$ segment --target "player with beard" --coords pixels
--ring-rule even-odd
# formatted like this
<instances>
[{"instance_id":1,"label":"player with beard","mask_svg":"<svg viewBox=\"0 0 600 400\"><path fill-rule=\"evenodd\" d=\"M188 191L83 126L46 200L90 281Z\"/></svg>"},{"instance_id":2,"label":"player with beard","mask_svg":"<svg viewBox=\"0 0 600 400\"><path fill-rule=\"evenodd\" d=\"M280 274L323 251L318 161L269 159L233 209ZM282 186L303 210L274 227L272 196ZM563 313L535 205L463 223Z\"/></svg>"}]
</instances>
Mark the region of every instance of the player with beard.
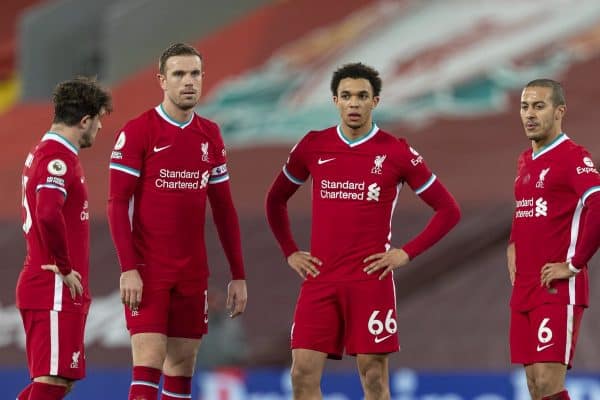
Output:
<instances>
[{"instance_id":1,"label":"player with beard","mask_svg":"<svg viewBox=\"0 0 600 400\"><path fill-rule=\"evenodd\" d=\"M567 369L571 367L583 311L588 306L589 296L587 264L598 248L600 240L600 177L587 150L573 142L562 130L562 120L566 112L566 103L562 87L558 82L548 79L538 79L528 83L522 92L520 114L526 135L532 146L519 156L514 190L516 205L507 253L509 277L512 284L510 336L511 358L513 363L524 365L528 386L532 399L570 399L564 386Z\"/></svg>"},{"instance_id":2,"label":"player with beard","mask_svg":"<svg viewBox=\"0 0 600 400\"><path fill-rule=\"evenodd\" d=\"M92 79L79 78L58 84L53 94L54 119L49 131L43 136L40 143L27 156L22 176L22 205L23 229L27 245L27 255L16 288L17 303L26 332L26 348L29 371L33 382L18 395L17 400L49 400L62 399L76 381L85 377L84 332L86 319L91 302L88 283L89 261L89 218L87 189L79 156L79 149L91 147L100 128L103 115L111 110L111 96Z\"/></svg>"},{"instance_id":3,"label":"player with beard","mask_svg":"<svg viewBox=\"0 0 600 400\"><path fill-rule=\"evenodd\" d=\"M380 100L381 80L377 71L361 63L345 65L334 72L331 83L332 99L342 117L339 125L320 131L308 132L292 150L283 170L275 180L267 196L266 207L268 221L290 267L304 279L297 303L291 332L292 362L291 373L294 399L321 399L320 382L326 358L341 358L344 352L356 356L358 370L366 399L390 399L388 354L399 350L393 270L404 266L443 237L459 220L460 212L455 200L426 165L424 160L406 141L382 130L373 122L372 112ZM399 247L393 247L391 240L391 220L400 189L405 183L435 212L426 228L412 240ZM299 250L291 234L286 204L289 199L310 176L312 177L312 228L310 252Z\"/></svg>"},{"instance_id":4,"label":"player with beard","mask_svg":"<svg viewBox=\"0 0 600 400\"><path fill-rule=\"evenodd\" d=\"M158 79L164 94L162 103L125 124L117 135L111 158L108 214L111 231L121 268L120 289L132 345L133 371L129 399L156 399L160 377L164 375L161 400L191 398L191 383L197 350L203 334L207 332L207 280L209 274L204 236L206 198L210 201L216 227L230 265L232 279L228 286L227 304L232 318L244 312L247 298L238 219L231 196L224 144L217 124L195 114L194 109L200 98L203 76L203 60L198 51L189 45L178 43L169 47L160 57Z\"/></svg>"}]
</instances>

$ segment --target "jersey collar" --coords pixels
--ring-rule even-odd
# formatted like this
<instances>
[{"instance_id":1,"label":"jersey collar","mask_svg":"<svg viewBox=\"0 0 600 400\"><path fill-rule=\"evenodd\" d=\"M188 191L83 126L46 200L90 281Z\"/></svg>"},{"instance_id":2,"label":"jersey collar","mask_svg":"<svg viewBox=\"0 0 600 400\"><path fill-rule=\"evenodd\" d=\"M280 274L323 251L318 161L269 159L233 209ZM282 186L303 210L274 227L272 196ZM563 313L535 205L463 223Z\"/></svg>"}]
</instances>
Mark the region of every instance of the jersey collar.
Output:
<instances>
[{"instance_id":1,"label":"jersey collar","mask_svg":"<svg viewBox=\"0 0 600 400\"><path fill-rule=\"evenodd\" d=\"M354 147L366 142L376 135L379 130L378 126L374 122L370 131L366 134L360 137L353 140L350 139L345 136L342 130L341 125L337 125L337 133L339 138L350 147Z\"/></svg>"},{"instance_id":2,"label":"jersey collar","mask_svg":"<svg viewBox=\"0 0 600 400\"><path fill-rule=\"evenodd\" d=\"M175 120L168 115L161 104L159 104L159 105L155 107L155 110L161 118L162 118L167 122L172 125L179 127L179 128L183 129L189 125L192 121L196 112L192 113L192 115L188 121L181 123Z\"/></svg>"},{"instance_id":3,"label":"jersey collar","mask_svg":"<svg viewBox=\"0 0 600 400\"><path fill-rule=\"evenodd\" d=\"M46 141L50 140L55 141L61 144L71 151L76 155L78 155L78 148L65 138L56 132L49 131L42 137L42 141Z\"/></svg>"},{"instance_id":4,"label":"jersey collar","mask_svg":"<svg viewBox=\"0 0 600 400\"><path fill-rule=\"evenodd\" d=\"M532 160L534 160L545 154L549 152L558 146L562 143L569 139L567 135L564 133L560 133L554 140L547 145L545 146L537 152L532 151Z\"/></svg>"}]
</instances>

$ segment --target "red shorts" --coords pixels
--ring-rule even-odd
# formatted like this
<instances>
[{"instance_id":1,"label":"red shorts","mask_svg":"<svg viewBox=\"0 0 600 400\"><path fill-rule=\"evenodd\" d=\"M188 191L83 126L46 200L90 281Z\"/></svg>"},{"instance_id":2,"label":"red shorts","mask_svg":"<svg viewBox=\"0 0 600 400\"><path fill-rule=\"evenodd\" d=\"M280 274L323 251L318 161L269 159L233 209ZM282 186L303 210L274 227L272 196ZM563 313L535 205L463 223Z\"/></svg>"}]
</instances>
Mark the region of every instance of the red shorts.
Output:
<instances>
[{"instance_id":1,"label":"red shorts","mask_svg":"<svg viewBox=\"0 0 600 400\"><path fill-rule=\"evenodd\" d=\"M191 278L180 271L170 271L166 273L157 268L144 267L139 270L143 283L142 300L137 310L133 311L125 306L125 315L128 329L131 335L139 333L161 333L169 337L178 337L196 339L201 338L207 331L208 314L207 293L207 277Z\"/></svg>"},{"instance_id":2,"label":"red shorts","mask_svg":"<svg viewBox=\"0 0 600 400\"><path fill-rule=\"evenodd\" d=\"M381 281L377 279L365 281L341 282L334 283L307 282L302 285L295 312L291 335L291 349L308 349L327 353L329 358L340 359L346 349L346 354L383 354L399 351L399 342L397 332L395 289L393 279L390 277Z\"/></svg>"},{"instance_id":3,"label":"red shorts","mask_svg":"<svg viewBox=\"0 0 600 400\"><path fill-rule=\"evenodd\" d=\"M26 336L26 350L29 370L31 379L42 376L59 376L67 379L76 380L85 378L84 332L87 314L43 310L20 310Z\"/></svg>"},{"instance_id":4,"label":"red shorts","mask_svg":"<svg viewBox=\"0 0 600 400\"><path fill-rule=\"evenodd\" d=\"M584 307L564 304L544 304L527 312L511 311L510 335L511 363L528 365L533 363L552 362L566 364L570 369L575 349Z\"/></svg>"}]
</instances>

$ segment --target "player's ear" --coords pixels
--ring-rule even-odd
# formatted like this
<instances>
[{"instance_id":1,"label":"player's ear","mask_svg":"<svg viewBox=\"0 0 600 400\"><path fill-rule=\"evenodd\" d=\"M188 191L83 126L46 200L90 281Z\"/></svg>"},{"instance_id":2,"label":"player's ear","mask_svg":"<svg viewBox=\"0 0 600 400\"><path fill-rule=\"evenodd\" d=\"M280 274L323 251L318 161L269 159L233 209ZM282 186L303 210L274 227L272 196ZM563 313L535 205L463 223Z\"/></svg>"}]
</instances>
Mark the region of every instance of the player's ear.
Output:
<instances>
[{"instance_id":1,"label":"player's ear","mask_svg":"<svg viewBox=\"0 0 600 400\"><path fill-rule=\"evenodd\" d=\"M87 128L91 123L93 119L90 115L86 115L80 120L79 124L83 129Z\"/></svg>"},{"instance_id":2,"label":"player's ear","mask_svg":"<svg viewBox=\"0 0 600 400\"><path fill-rule=\"evenodd\" d=\"M374 108L378 105L380 98L379 96L374 96L373 99L373 108Z\"/></svg>"},{"instance_id":3,"label":"player's ear","mask_svg":"<svg viewBox=\"0 0 600 400\"><path fill-rule=\"evenodd\" d=\"M332 99L334 104L337 106L338 102L338 98L337 96L333 96Z\"/></svg>"},{"instance_id":4,"label":"player's ear","mask_svg":"<svg viewBox=\"0 0 600 400\"><path fill-rule=\"evenodd\" d=\"M563 118L566 113L566 105L560 105L556 108L555 115L555 120L560 120Z\"/></svg>"},{"instance_id":5,"label":"player's ear","mask_svg":"<svg viewBox=\"0 0 600 400\"><path fill-rule=\"evenodd\" d=\"M160 73L156 73L158 74L156 75L159 82L160 87L164 90L166 90L166 76Z\"/></svg>"}]
</instances>

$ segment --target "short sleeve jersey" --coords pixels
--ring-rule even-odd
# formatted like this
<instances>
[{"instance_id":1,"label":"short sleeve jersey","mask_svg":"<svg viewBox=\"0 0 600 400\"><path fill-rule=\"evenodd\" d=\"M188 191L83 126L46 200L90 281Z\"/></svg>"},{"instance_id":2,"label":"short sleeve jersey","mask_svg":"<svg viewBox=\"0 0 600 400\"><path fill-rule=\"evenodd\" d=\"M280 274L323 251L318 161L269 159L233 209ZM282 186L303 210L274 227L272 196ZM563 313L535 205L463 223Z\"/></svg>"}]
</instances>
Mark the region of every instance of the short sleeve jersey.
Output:
<instances>
[{"instance_id":1,"label":"short sleeve jersey","mask_svg":"<svg viewBox=\"0 0 600 400\"><path fill-rule=\"evenodd\" d=\"M587 306L589 300L587 268L568 280L555 280L550 288L540 286L541 268L547 263L563 262L571 259L575 253L586 213L585 202L589 195L600 190L600 177L588 152L582 147L574 143L564 134L560 134L552 143L535 153L530 148L522 153L518 161L518 168L514 186L516 204L511 235L516 250L516 278L511 300L511 307L517 310L525 311L545 303L555 303Z\"/></svg>"},{"instance_id":2,"label":"short sleeve jersey","mask_svg":"<svg viewBox=\"0 0 600 400\"><path fill-rule=\"evenodd\" d=\"M198 274L208 275L207 259L204 237L205 211L208 185L224 182L229 179L226 163L226 154L223 141L217 124L195 114L186 123L179 123L170 118L160 105L127 123L117 135L110 163L112 181L114 174L127 174L137 178L135 191L130 201L130 216L135 250L142 264L153 264L160 267L179 268L193 265L199 267Z\"/></svg>"},{"instance_id":3,"label":"short sleeve jersey","mask_svg":"<svg viewBox=\"0 0 600 400\"><path fill-rule=\"evenodd\" d=\"M311 254L323 261L317 281L349 281L377 279L377 274L367 275L362 269L367 265L362 262L369 255L388 250L391 246L391 225L392 215L402 186L406 184L418 194L425 192L433 183L436 178L427 167L423 158L407 142L381 130L374 124L370 132L357 140L351 141L343 133L339 126L320 131L309 132L292 150L283 170L289 180L299 185L312 176L312 217Z\"/></svg>"},{"instance_id":4,"label":"short sleeve jersey","mask_svg":"<svg viewBox=\"0 0 600 400\"><path fill-rule=\"evenodd\" d=\"M63 137L53 132L48 132L43 137L40 143L28 154L22 174L22 207L23 229L27 246L27 253L23 269L19 278L17 294L17 306L21 309L44 309L87 313L90 302L88 278L89 274L89 226L88 195L82 168L79 161L77 148ZM78 296L73 300L66 286L59 275L49 271L42 270L41 265L54 264L56 260L44 242L39 227L37 212L37 193L42 190L55 190L60 192L66 197L61 211L65 221L67 236L67 248L72 268L81 274L84 291L83 296Z\"/></svg>"}]
</instances>

